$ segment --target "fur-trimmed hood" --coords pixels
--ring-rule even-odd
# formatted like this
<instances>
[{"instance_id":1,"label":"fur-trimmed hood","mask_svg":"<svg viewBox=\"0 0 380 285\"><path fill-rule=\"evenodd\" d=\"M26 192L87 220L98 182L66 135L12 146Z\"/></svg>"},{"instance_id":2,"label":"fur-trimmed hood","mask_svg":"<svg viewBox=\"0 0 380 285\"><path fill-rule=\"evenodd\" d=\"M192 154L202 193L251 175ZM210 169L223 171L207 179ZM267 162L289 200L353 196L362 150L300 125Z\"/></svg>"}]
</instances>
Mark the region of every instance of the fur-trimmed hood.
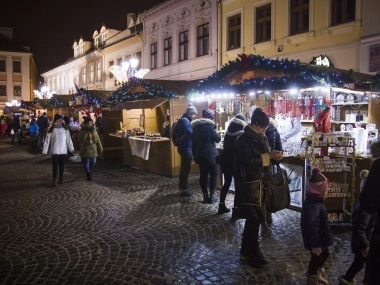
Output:
<instances>
[{"instance_id":1,"label":"fur-trimmed hood","mask_svg":"<svg viewBox=\"0 0 380 285\"><path fill-rule=\"evenodd\" d=\"M193 128L197 125L207 124L214 125L215 125L215 122L213 120L204 118L200 118L202 119L197 119L192 121L191 123L191 127Z\"/></svg>"},{"instance_id":2,"label":"fur-trimmed hood","mask_svg":"<svg viewBox=\"0 0 380 285\"><path fill-rule=\"evenodd\" d=\"M234 136L240 135L243 131L244 127L248 124L246 122L237 118L232 118L229 123L229 125L227 129L226 134Z\"/></svg>"}]
</instances>

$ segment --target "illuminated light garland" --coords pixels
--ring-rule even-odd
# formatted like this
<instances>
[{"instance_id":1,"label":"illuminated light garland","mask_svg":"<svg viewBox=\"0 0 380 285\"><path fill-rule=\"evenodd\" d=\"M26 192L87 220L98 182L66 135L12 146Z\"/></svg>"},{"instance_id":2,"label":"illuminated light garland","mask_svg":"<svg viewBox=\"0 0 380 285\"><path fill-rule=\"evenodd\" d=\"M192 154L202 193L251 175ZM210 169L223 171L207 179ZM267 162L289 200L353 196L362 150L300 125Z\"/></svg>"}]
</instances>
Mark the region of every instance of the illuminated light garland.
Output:
<instances>
[{"instance_id":1,"label":"illuminated light garland","mask_svg":"<svg viewBox=\"0 0 380 285\"><path fill-rule=\"evenodd\" d=\"M322 86L344 87L345 84L349 84L355 81L352 75L352 70L344 72L340 75L334 71L330 71L326 68L316 67L297 61L285 59L280 60L278 59L273 60L256 55L248 55L242 54L234 61L230 61L226 64L218 71L208 77L194 87L186 92L184 96L194 96L201 93L217 93L232 92L236 94L242 94L248 90L259 89L281 90L294 88L299 89L307 87ZM268 78L254 78L246 79L238 84L229 84L225 82L226 78L235 72L249 70L256 70L261 69L268 71L277 71L285 74L287 76ZM380 91L380 73L375 76L370 77L371 81L370 88L374 91Z\"/></svg>"},{"instance_id":2,"label":"illuminated light garland","mask_svg":"<svg viewBox=\"0 0 380 285\"><path fill-rule=\"evenodd\" d=\"M62 101L62 100L56 97L52 96L46 103L46 107L51 108L65 108L69 106Z\"/></svg>"},{"instance_id":3,"label":"illuminated light garland","mask_svg":"<svg viewBox=\"0 0 380 285\"><path fill-rule=\"evenodd\" d=\"M84 89L82 88L80 88L79 91L81 93L75 93L72 98L71 101L76 101L76 98L79 96L85 96L87 99L87 104L90 105L94 105L98 106L103 107L106 105L106 101L100 100L92 95Z\"/></svg>"}]
</instances>

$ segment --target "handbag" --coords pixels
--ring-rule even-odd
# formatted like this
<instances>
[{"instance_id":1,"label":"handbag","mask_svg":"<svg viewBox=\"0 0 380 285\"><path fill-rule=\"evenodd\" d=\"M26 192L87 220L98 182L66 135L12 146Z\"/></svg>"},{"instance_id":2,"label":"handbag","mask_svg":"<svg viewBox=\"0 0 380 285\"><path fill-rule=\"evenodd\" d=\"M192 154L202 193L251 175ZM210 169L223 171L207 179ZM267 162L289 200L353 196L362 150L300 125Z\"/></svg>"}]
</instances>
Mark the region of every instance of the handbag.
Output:
<instances>
[{"instance_id":1,"label":"handbag","mask_svg":"<svg viewBox=\"0 0 380 285\"><path fill-rule=\"evenodd\" d=\"M266 181L265 190L265 196L266 208L268 212L273 213L284 209L290 207L290 191L289 186L290 180L288 177L286 170L277 165L277 173L273 175Z\"/></svg>"},{"instance_id":2,"label":"handbag","mask_svg":"<svg viewBox=\"0 0 380 285\"><path fill-rule=\"evenodd\" d=\"M15 133L13 129L11 129L10 134L10 135L14 135Z\"/></svg>"}]
</instances>

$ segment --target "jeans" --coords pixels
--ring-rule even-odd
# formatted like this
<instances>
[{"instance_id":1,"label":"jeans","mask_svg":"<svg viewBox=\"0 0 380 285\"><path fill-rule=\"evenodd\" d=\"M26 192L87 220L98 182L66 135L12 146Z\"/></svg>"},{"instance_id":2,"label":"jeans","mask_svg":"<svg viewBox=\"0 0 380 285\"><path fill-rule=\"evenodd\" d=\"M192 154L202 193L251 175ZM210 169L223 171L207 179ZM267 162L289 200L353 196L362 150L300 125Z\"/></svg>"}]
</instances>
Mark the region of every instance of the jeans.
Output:
<instances>
[{"instance_id":1,"label":"jeans","mask_svg":"<svg viewBox=\"0 0 380 285\"><path fill-rule=\"evenodd\" d=\"M56 180L57 178L58 168L59 170L59 177L61 178L63 177L64 167L65 154L56 155L58 154L54 155L52 155L53 169L53 180Z\"/></svg>"},{"instance_id":2,"label":"jeans","mask_svg":"<svg viewBox=\"0 0 380 285\"><path fill-rule=\"evenodd\" d=\"M188 190L188 177L190 173L191 170L192 156L191 154L183 154L185 155L180 155L181 157L181 167L179 177L179 190L183 191L184 190Z\"/></svg>"},{"instance_id":3,"label":"jeans","mask_svg":"<svg viewBox=\"0 0 380 285\"><path fill-rule=\"evenodd\" d=\"M18 142L22 142L22 140L21 129L16 129L18 130L14 130L14 133L12 137L11 142L13 143L16 136L17 136Z\"/></svg>"},{"instance_id":4,"label":"jeans","mask_svg":"<svg viewBox=\"0 0 380 285\"><path fill-rule=\"evenodd\" d=\"M367 257L365 257L360 253L362 252L357 252L356 254L355 252L355 257L353 262L349 268L344 276L344 279L350 282L352 282L354 278L357 274L359 272L363 269L367 259Z\"/></svg>"},{"instance_id":5,"label":"jeans","mask_svg":"<svg viewBox=\"0 0 380 285\"><path fill-rule=\"evenodd\" d=\"M92 166L93 167L96 163L96 157L91 157L93 158L83 158L84 164L84 166L86 173L91 173Z\"/></svg>"},{"instance_id":6,"label":"jeans","mask_svg":"<svg viewBox=\"0 0 380 285\"><path fill-rule=\"evenodd\" d=\"M322 249L322 253L319 256L311 252L311 258L309 264L309 268L308 273L311 275L317 275L317 269L323 267L324 263L325 263L329 256L329 252L328 248L324 248L326 249Z\"/></svg>"},{"instance_id":7,"label":"jeans","mask_svg":"<svg viewBox=\"0 0 380 285\"><path fill-rule=\"evenodd\" d=\"M210 194L214 194L216 190L217 179L218 169L218 165L215 161L214 163L210 162L200 162L199 165L200 171L200 175L199 182L203 193L207 193L208 179L209 174L210 176Z\"/></svg>"}]
</instances>

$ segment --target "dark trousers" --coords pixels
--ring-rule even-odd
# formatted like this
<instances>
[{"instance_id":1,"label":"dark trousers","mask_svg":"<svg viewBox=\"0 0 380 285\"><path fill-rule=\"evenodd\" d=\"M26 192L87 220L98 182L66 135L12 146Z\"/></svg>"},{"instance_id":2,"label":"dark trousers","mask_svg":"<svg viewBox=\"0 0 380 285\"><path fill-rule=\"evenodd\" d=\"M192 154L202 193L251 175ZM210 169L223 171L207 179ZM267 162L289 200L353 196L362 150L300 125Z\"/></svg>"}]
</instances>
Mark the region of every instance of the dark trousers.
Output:
<instances>
[{"instance_id":1,"label":"dark trousers","mask_svg":"<svg viewBox=\"0 0 380 285\"><path fill-rule=\"evenodd\" d=\"M21 129L16 129L15 131L14 129L14 133L11 140L12 144L14 142L16 135L19 143L23 141L22 140Z\"/></svg>"},{"instance_id":2,"label":"dark trousers","mask_svg":"<svg viewBox=\"0 0 380 285\"><path fill-rule=\"evenodd\" d=\"M364 257L361 252L357 252L356 254L355 252L355 257L353 262L349 268L344 276L344 279L350 282L352 282L357 273L361 271L366 263L367 257Z\"/></svg>"},{"instance_id":3,"label":"dark trousers","mask_svg":"<svg viewBox=\"0 0 380 285\"><path fill-rule=\"evenodd\" d=\"M179 188L181 191L184 190L188 190L188 177L191 171L192 155L190 154L186 154L184 155L180 155L181 157L181 167L179 177Z\"/></svg>"},{"instance_id":4,"label":"dark trousers","mask_svg":"<svg viewBox=\"0 0 380 285\"><path fill-rule=\"evenodd\" d=\"M367 266L369 282L370 285L379 285L380 275L380 228L375 228L372 233L370 244L370 248L366 267ZM379 217L376 218L379 219Z\"/></svg>"},{"instance_id":5,"label":"dark trousers","mask_svg":"<svg viewBox=\"0 0 380 285\"><path fill-rule=\"evenodd\" d=\"M223 172L224 179L224 183L221 190L220 195L220 203L225 203L225 200L229 189L231 185L233 176L232 173L226 172L224 174Z\"/></svg>"},{"instance_id":6,"label":"dark trousers","mask_svg":"<svg viewBox=\"0 0 380 285\"><path fill-rule=\"evenodd\" d=\"M218 168L218 164L215 162L216 163L205 162L201 162L203 163L199 163L200 175L199 182L203 193L207 193L208 185L208 178L210 175L210 194L215 194L217 181Z\"/></svg>"},{"instance_id":7,"label":"dark trousers","mask_svg":"<svg viewBox=\"0 0 380 285\"><path fill-rule=\"evenodd\" d=\"M256 261L264 257L263 256L259 247L259 238L260 220L256 219L246 219L243 232L242 239L241 254L246 255L250 256L249 257L252 261Z\"/></svg>"},{"instance_id":8,"label":"dark trousers","mask_svg":"<svg viewBox=\"0 0 380 285\"><path fill-rule=\"evenodd\" d=\"M311 253L311 258L309 264L309 268L308 273L311 275L316 275L317 273L318 268L319 268L323 267L324 263L325 263L329 256L329 252L328 248L324 248L326 249L322 249L322 253L319 256L315 254Z\"/></svg>"},{"instance_id":9,"label":"dark trousers","mask_svg":"<svg viewBox=\"0 0 380 285\"><path fill-rule=\"evenodd\" d=\"M63 177L64 167L65 154L60 154L62 155L52 155L53 169L53 178L54 180L57 179L58 169L59 171L59 177Z\"/></svg>"}]
</instances>

